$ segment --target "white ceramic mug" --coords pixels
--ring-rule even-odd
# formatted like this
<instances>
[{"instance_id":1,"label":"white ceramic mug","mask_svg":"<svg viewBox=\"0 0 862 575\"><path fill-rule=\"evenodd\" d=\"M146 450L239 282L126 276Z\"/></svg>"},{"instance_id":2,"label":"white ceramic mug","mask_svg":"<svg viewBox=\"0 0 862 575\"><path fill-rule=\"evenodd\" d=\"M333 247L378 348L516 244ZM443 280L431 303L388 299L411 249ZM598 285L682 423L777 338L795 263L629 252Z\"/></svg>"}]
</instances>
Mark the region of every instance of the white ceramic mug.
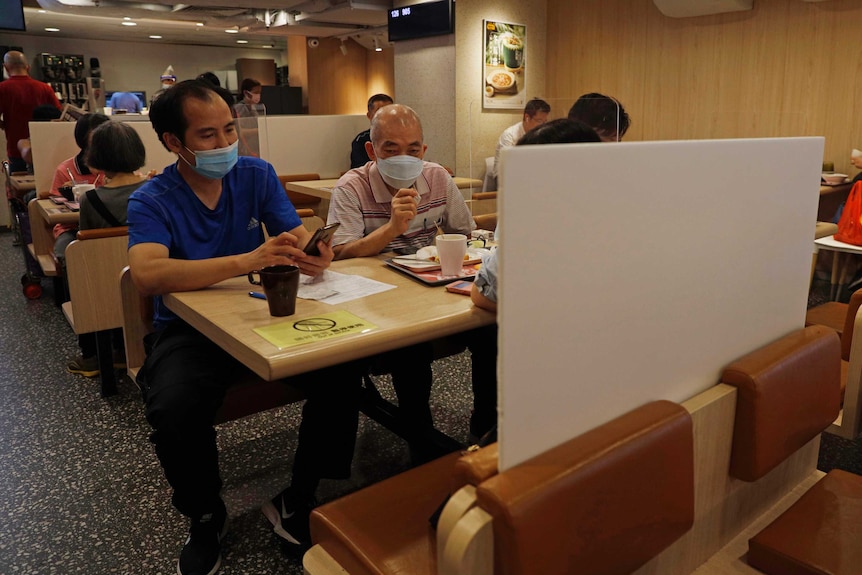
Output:
<instances>
[{"instance_id":1,"label":"white ceramic mug","mask_svg":"<svg viewBox=\"0 0 862 575\"><path fill-rule=\"evenodd\" d=\"M108 116L112 115L113 109L113 108L109 106L105 106L104 108L103 106L103 113Z\"/></svg>"},{"instance_id":2,"label":"white ceramic mug","mask_svg":"<svg viewBox=\"0 0 862 575\"><path fill-rule=\"evenodd\" d=\"M437 252L441 265L441 272L443 276L460 276L462 270L467 249L467 236L463 234L443 234L436 237Z\"/></svg>"}]
</instances>

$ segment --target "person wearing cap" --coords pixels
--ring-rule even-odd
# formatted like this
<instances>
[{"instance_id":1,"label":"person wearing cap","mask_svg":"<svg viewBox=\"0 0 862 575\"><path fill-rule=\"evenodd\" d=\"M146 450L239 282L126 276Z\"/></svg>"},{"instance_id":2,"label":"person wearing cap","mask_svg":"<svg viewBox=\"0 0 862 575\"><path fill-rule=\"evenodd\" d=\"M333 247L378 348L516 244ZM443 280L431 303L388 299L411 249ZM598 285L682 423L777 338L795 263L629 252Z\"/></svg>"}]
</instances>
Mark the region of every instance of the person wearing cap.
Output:
<instances>
[{"instance_id":1,"label":"person wearing cap","mask_svg":"<svg viewBox=\"0 0 862 575\"><path fill-rule=\"evenodd\" d=\"M150 105L169 88L175 84L177 79L171 64L165 70L160 77L161 88L153 94L150 101Z\"/></svg>"}]
</instances>

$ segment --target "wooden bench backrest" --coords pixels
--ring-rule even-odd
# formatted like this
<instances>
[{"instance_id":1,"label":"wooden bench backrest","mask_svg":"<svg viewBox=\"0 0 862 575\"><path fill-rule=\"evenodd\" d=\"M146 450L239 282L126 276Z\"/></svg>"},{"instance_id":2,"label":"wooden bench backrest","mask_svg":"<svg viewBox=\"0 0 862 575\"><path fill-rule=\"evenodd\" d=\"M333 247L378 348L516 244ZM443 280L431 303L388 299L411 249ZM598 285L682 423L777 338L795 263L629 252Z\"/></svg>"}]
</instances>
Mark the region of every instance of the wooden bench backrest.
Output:
<instances>
[{"instance_id":1,"label":"wooden bench backrest","mask_svg":"<svg viewBox=\"0 0 862 575\"><path fill-rule=\"evenodd\" d=\"M123 327L122 305L119 288L119 273L128 263L128 227L98 230L93 230L94 234L79 233L78 239L70 243L66 251L66 274L69 288L71 315L74 331L79 334Z\"/></svg>"}]
</instances>

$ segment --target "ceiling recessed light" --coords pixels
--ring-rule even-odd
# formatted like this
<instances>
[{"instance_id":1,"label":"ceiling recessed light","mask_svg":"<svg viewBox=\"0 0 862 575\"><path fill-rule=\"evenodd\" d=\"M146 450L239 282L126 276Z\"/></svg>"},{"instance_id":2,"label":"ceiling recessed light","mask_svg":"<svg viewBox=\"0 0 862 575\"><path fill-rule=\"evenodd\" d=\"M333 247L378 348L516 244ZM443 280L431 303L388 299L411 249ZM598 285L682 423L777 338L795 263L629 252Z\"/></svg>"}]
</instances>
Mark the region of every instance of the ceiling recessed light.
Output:
<instances>
[{"instance_id":1,"label":"ceiling recessed light","mask_svg":"<svg viewBox=\"0 0 862 575\"><path fill-rule=\"evenodd\" d=\"M126 22L127 21L131 20L131 17L125 17L123 18Z\"/></svg>"},{"instance_id":2,"label":"ceiling recessed light","mask_svg":"<svg viewBox=\"0 0 862 575\"><path fill-rule=\"evenodd\" d=\"M266 48L273 48L273 46L271 45L264 45L261 47Z\"/></svg>"},{"instance_id":3,"label":"ceiling recessed light","mask_svg":"<svg viewBox=\"0 0 862 575\"><path fill-rule=\"evenodd\" d=\"M47 11L43 9L40 9L36 12L41 13L47 13Z\"/></svg>"},{"instance_id":4,"label":"ceiling recessed light","mask_svg":"<svg viewBox=\"0 0 862 575\"><path fill-rule=\"evenodd\" d=\"M231 34L235 34L239 33L239 30L237 29L226 29L225 32Z\"/></svg>"},{"instance_id":5,"label":"ceiling recessed light","mask_svg":"<svg viewBox=\"0 0 862 575\"><path fill-rule=\"evenodd\" d=\"M200 27L204 26L204 23L200 22L198 22L197 21L196 26Z\"/></svg>"},{"instance_id":6,"label":"ceiling recessed light","mask_svg":"<svg viewBox=\"0 0 862 575\"><path fill-rule=\"evenodd\" d=\"M160 35L150 35L149 38L152 39L162 39L162 36Z\"/></svg>"},{"instance_id":7,"label":"ceiling recessed light","mask_svg":"<svg viewBox=\"0 0 862 575\"><path fill-rule=\"evenodd\" d=\"M237 40L236 43L241 44L248 44L248 40Z\"/></svg>"},{"instance_id":8,"label":"ceiling recessed light","mask_svg":"<svg viewBox=\"0 0 862 575\"><path fill-rule=\"evenodd\" d=\"M129 21L124 21L120 23L122 24L120 25L127 26L137 26L137 23Z\"/></svg>"},{"instance_id":9,"label":"ceiling recessed light","mask_svg":"<svg viewBox=\"0 0 862 575\"><path fill-rule=\"evenodd\" d=\"M52 32L58 32L61 30L58 28L51 27L47 27L46 26L45 31Z\"/></svg>"}]
</instances>

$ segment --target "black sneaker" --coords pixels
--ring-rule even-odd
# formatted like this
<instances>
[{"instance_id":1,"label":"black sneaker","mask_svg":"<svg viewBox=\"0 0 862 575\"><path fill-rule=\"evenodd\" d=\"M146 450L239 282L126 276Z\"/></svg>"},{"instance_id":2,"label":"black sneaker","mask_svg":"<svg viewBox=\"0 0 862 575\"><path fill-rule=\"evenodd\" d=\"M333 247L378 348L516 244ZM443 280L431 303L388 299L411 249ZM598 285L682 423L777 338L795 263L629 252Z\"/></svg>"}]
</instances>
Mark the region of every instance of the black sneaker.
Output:
<instances>
[{"instance_id":1,"label":"black sneaker","mask_svg":"<svg viewBox=\"0 0 862 575\"><path fill-rule=\"evenodd\" d=\"M315 505L314 501L297 502L290 497L289 488L262 506L261 510L273 526L273 532L282 539L285 547L288 552L295 555L300 555L311 547L311 541L309 523L309 518L311 510Z\"/></svg>"},{"instance_id":2,"label":"black sneaker","mask_svg":"<svg viewBox=\"0 0 862 575\"><path fill-rule=\"evenodd\" d=\"M220 543L227 530L226 511L223 507L216 512L205 515L199 520L193 520L190 529L189 536L181 552L177 565L177 575L214 575L218 570L221 564Z\"/></svg>"}]
</instances>

